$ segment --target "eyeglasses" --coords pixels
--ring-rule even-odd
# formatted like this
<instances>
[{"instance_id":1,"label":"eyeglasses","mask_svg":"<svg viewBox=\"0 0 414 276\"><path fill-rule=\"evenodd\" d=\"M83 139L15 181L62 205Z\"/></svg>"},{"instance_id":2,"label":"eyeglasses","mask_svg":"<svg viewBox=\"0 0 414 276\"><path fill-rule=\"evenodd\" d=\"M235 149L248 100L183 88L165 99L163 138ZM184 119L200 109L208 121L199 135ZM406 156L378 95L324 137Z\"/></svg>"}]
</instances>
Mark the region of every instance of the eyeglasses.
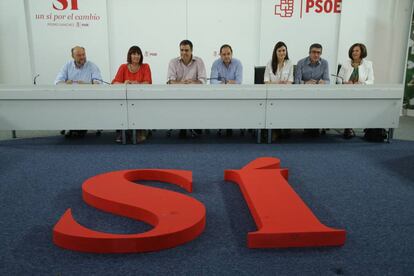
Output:
<instances>
[{"instance_id":1,"label":"eyeglasses","mask_svg":"<svg viewBox=\"0 0 414 276\"><path fill-rule=\"evenodd\" d=\"M313 54L317 54L319 55L323 52L319 51L312 50L311 53Z\"/></svg>"}]
</instances>

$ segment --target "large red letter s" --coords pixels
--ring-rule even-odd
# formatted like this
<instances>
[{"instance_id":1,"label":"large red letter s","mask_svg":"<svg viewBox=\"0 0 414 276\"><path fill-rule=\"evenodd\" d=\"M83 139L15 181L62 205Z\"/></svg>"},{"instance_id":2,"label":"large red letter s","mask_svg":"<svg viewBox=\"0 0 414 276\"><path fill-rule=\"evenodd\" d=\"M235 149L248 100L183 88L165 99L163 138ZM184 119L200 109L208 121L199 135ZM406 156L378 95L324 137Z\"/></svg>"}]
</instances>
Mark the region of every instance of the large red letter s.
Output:
<instances>
[{"instance_id":1,"label":"large red letter s","mask_svg":"<svg viewBox=\"0 0 414 276\"><path fill-rule=\"evenodd\" d=\"M55 244L64 248L79 251L99 253L126 253L155 251L173 247L193 240L203 232L205 225L205 217L206 211L204 205L195 199L179 193L130 182L137 180L149 180L166 182L180 186L190 192L192 191L192 173L189 171L146 169L140 170L129 170L112 172L95 176L85 181L82 187L84 201L95 208L108 212L146 222L154 226L152 230L144 233L134 234L111 234L94 231L82 226L75 221L71 213L71 209L68 209L55 226L53 230L53 240Z\"/></svg>"},{"instance_id":2,"label":"large red letter s","mask_svg":"<svg viewBox=\"0 0 414 276\"><path fill-rule=\"evenodd\" d=\"M236 182L240 188L258 228L258 231L248 233L248 248L272 248L295 247L330 246L335 246L344 245L346 233L344 230L330 228L322 224L290 186L287 181L288 175L288 169L280 169L280 160L276 158L258 158L247 165L240 170L225 170L225 180Z\"/></svg>"}]
</instances>

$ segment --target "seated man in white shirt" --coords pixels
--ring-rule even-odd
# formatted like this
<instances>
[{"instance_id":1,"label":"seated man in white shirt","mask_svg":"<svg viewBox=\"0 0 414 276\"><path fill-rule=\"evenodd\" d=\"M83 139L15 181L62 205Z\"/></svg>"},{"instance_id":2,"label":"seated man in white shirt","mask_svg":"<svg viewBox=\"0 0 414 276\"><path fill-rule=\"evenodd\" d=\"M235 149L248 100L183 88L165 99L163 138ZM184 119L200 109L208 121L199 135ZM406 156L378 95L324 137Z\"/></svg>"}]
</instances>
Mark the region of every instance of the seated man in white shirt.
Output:
<instances>
[{"instance_id":1,"label":"seated man in white shirt","mask_svg":"<svg viewBox=\"0 0 414 276\"><path fill-rule=\"evenodd\" d=\"M189 40L184 40L179 43L180 53L180 57L175 58L171 60L169 64L167 76L168 79L167 84L204 84L206 81L206 71L204 63L202 59L193 55L193 43ZM198 135L202 133L201 129L197 129L195 130L191 130L192 137L196 137ZM181 129L178 137L185 138L186 136L186 129ZM169 130L166 136L171 136L171 130Z\"/></svg>"}]
</instances>

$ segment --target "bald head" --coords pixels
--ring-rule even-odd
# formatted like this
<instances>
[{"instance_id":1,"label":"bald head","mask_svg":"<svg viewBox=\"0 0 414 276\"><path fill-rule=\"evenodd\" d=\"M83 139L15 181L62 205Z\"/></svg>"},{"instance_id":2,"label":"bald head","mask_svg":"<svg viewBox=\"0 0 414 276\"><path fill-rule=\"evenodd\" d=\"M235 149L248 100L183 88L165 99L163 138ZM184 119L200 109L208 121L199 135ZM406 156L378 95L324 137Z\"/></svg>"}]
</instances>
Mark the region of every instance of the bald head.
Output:
<instances>
[{"instance_id":1,"label":"bald head","mask_svg":"<svg viewBox=\"0 0 414 276\"><path fill-rule=\"evenodd\" d=\"M76 65L81 66L86 63L86 57L85 48L80 46L76 46L71 49L72 56L76 64Z\"/></svg>"}]
</instances>

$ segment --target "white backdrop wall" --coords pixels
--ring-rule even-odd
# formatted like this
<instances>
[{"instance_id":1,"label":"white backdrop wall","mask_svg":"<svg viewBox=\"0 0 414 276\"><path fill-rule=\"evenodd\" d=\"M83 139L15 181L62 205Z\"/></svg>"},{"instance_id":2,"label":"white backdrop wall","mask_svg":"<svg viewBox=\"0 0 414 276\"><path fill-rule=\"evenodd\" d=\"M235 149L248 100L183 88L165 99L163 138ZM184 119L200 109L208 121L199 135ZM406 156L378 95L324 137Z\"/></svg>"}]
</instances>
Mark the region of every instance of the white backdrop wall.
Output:
<instances>
[{"instance_id":1,"label":"white backdrop wall","mask_svg":"<svg viewBox=\"0 0 414 276\"><path fill-rule=\"evenodd\" d=\"M98 0L78 1L79 10L71 10L70 4L66 10L59 11L52 8L53 3L58 8L62 7L55 1L41 1L25 0L26 9L29 11L27 20L30 24L31 39L33 52L32 63L34 63L34 74L40 74L38 84L48 84L53 83L58 72L62 67L65 62L71 59L71 48L77 44L86 48L87 58L98 64L104 79L109 78L108 45L107 16L107 9L105 1Z\"/></svg>"},{"instance_id":2,"label":"white backdrop wall","mask_svg":"<svg viewBox=\"0 0 414 276\"><path fill-rule=\"evenodd\" d=\"M260 64L266 64L271 59L274 46L278 41L284 41L287 45L290 58L296 65L297 61L309 55L309 46L314 43L318 43L322 44L323 48L322 58L328 60L330 67L330 71L334 74L337 61L338 38L339 30L340 13L321 14L314 12L306 13L301 1L295 1L292 17L282 18L275 15L275 4L279 1L269 0L262 0L261 27L260 46Z\"/></svg>"},{"instance_id":3,"label":"white backdrop wall","mask_svg":"<svg viewBox=\"0 0 414 276\"><path fill-rule=\"evenodd\" d=\"M0 3L0 83L19 84L27 84L31 83L31 76L32 72L30 59L28 39L25 16L25 10L23 0L1 0Z\"/></svg>"},{"instance_id":4,"label":"white backdrop wall","mask_svg":"<svg viewBox=\"0 0 414 276\"><path fill-rule=\"evenodd\" d=\"M374 62L375 83L402 83L404 75L408 38L413 1L409 0L347 0L343 2L339 36L338 59L339 63L349 59L348 54L349 47L356 42L362 42L367 46L368 52L368 59Z\"/></svg>"},{"instance_id":5,"label":"white backdrop wall","mask_svg":"<svg viewBox=\"0 0 414 276\"><path fill-rule=\"evenodd\" d=\"M243 67L243 83L254 83L254 69L256 53L259 49L259 45L256 36L258 25L254 24L261 19L257 17L258 9L258 1L252 0L212 0L208 1L202 0L190 0L188 7L188 22L188 37L197 43L197 54L203 58L209 74L212 63L219 57L219 50L222 44L230 44L233 49L233 55L242 61ZM178 47L176 55L178 54Z\"/></svg>"},{"instance_id":6,"label":"white backdrop wall","mask_svg":"<svg viewBox=\"0 0 414 276\"><path fill-rule=\"evenodd\" d=\"M193 42L194 46L193 54L200 57L204 60L208 73L214 60L218 58L218 52L221 45L225 43L232 45L235 57L242 59L244 68L244 79L246 83L253 83L255 56L258 49L257 44L255 24L259 18L253 17L258 2L254 0L212 0L208 1L200 0L176 0L172 1L158 0L143 0L139 1L129 0L118 1L108 0L111 71L111 77L115 75L120 64L126 62L126 55L130 46L139 45L144 54L144 62L149 63L152 71L153 83L166 83L167 77L168 62L173 58L179 56L179 41L188 38ZM228 14L237 5L237 13ZM131 20L138 15L139 19Z\"/></svg>"},{"instance_id":7,"label":"white backdrop wall","mask_svg":"<svg viewBox=\"0 0 414 276\"><path fill-rule=\"evenodd\" d=\"M116 73L120 64L126 63L128 49L135 44L140 47L144 55L144 63L148 63L151 67L153 83L161 84L166 82L166 78L169 60L179 55L179 50L178 45L181 40L186 38L187 30L187 0L181 0L167 1L165 0L108 0L109 28L109 37L111 69L111 77L107 80L112 80ZM194 40L195 45L195 54L199 56L198 46Z\"/></svg>"},{"instance_id":8,"label":"white backdrop wall","mask_svg":"<svg viewBox=\"0 0 414 276\"><path fill-rule=\"evenodd\" d=\"M335 73L337 64L346 60L349 46L356 42L366 43L368 49L369 59L373 61L377 83L402 82L403 78L411 11L413 0L343 0L341 13L317 13L315 7L306 12L306 0L291 1L293 9L290 17L282 17L274 13L281 0L107 0L77 0L79 11L58 11L52 8L53 4L60 5L58 0L0 0L0 83L11 84L31 84L33 75L40 73L38 84L51 84L62 65L70 59L70 48L77 44L86 47L88 59L94 62L100 67L104 79L108 81L112 80L120 64L125 63L128 49L133 45L140 46L144 54L144 62L151 64L153 83L160 84L165 83L168 64L170 59L179 55L178 43L183 39L188 38L194 43L194 54L203 58L209 75L211 63L218 57L219 47L225 43L232 44L235 56L242 61L244 68L244 84L253 83L254 65L265 65L271 57L274 44L280 40L285 41L288 46L290 58L295 63L308 54L308 48L311 43L318 42L324 46L323 57L329 61L331 73ZM100 16L99 21L82 21L90 24L88 28L46 27L47 20L35 19L36 14L49 14L96 14Z\"/></svg>"}]
</instances>

